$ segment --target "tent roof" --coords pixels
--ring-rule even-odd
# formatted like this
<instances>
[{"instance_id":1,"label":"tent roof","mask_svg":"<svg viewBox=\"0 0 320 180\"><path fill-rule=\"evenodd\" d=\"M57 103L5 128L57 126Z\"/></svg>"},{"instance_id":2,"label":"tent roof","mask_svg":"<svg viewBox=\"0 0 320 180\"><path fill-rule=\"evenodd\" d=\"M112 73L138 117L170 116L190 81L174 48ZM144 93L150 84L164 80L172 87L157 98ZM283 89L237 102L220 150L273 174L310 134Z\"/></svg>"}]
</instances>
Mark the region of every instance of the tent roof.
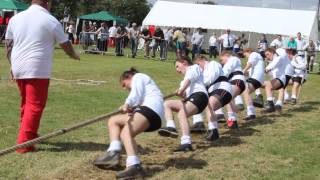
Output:
<instances>
[{"instance_id":1,"label":"tent roof","mask_svg":"<svg viewBox=\"0 0 320 180\"><path fill-rule=\"evenodd\" d=\"M307 37L314 36L318 31L317 27L316 12L314 11L288 10L279 9L259 8L233 6L211 5L197 4L162 1L158 1L153 7L143 22L143 25L149 25L173 27L201 28L208 29L223 30L228 28L235 31L250 32L269 34L294 35L298 32Z\"/></svg>"},{"instance_id":2,"label":"tent roof","mask_svg":"<svg viewBox=\"0 0 320 180\"><path fill-rule=\"evenodd\" d=\"M0 3L0 9L16 10L24 10L28 8L28 5L24 3L14 0L1 0Z\"/></svg>"},{"instance_id":3,"label":"tent roof","mask_svg":"<svg viewBox=\"0 0 320 180\"><path fill-rule=\"evenodd\" d=\"M127 19L116 16L113 15L106 11L101 11L101 12L85 15L78 17L81 19L87 20L91 20L108 21L115 21L122 24L128 24L128 20Z\"/></svg>"}]
</instances>

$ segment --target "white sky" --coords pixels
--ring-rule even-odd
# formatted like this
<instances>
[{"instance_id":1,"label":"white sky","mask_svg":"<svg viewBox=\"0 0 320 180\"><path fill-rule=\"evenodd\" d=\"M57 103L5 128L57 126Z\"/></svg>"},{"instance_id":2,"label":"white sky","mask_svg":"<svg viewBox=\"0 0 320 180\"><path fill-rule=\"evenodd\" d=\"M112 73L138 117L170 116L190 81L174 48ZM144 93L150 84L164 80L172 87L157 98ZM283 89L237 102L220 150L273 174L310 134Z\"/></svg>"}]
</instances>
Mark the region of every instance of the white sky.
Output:
<instances>
[{"instance_id":1,"label":"white sky","mask_svg":"<svg viewBox=\"0 0 320 180\"><path fill-rule=\"evenodd\" d=\"M312 10L317 10L318 4L318 0L212 0L215 2L222 5L227 5L248 6L261 7L272 8L291 9ZM209 0L167 0L165 1L184 2L205 2ZM153 3L157 1L158 0L147 0L152 3Z\"/></svg>"}]
</instances>

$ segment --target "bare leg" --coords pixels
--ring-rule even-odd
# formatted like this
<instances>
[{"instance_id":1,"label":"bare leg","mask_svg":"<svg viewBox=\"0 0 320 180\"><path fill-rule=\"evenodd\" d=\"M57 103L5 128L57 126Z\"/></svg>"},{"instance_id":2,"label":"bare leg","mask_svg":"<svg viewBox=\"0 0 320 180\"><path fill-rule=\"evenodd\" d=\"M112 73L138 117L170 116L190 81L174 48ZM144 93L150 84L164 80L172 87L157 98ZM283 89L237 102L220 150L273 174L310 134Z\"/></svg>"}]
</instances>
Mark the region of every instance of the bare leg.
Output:
<instances>
[{"instance_id":1,"label":"bare leg","mask_svg":"<svg viewBox=\"0 0 320 180\"><path fill-rule=\"evenodd\" d=\"M181 107L179 111L177 117L178 115L180 126L182 133L183 136L190 136L190 130L188 120L187 118L197 113L198 111L197 107L193 104L189 102L183 103L181 101Z\"/></svg>"}]
</instances>

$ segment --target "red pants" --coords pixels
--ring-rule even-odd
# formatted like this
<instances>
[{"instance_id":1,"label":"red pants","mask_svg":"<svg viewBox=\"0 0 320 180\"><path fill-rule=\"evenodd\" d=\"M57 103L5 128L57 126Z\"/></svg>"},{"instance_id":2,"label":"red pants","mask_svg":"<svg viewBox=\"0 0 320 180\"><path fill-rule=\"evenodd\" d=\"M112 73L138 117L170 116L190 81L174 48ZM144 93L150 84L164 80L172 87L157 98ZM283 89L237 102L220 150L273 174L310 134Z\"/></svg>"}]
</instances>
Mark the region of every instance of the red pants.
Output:
<instances>
[{"instance_id":1,"label":"red pants","mask_svg":"<svg viewBox=\"0 0 320 180\"><path fill-rule=\"evenodd\" d=\"M46 104L48 93L49 79L20 79L22 80L17 80L17 84L19 88L21 99L21 103L20 110L21 114L19 135L18 134L17 144L20 144L38 137L38 134L37 134L40 123L41 116ZM18 153L23 153L35 150L33 146L17 150Z\"/></svg>"},{"instance_id":2,"label":"red pants","mask_svg":"<svg viewBox=\"0 0 320 180\"><path fill-rule=\"evenodd\" d=\"M109 47L115 48L115 38L114 37L110 37L109 40Z\"/></svg>"}]
</instances>

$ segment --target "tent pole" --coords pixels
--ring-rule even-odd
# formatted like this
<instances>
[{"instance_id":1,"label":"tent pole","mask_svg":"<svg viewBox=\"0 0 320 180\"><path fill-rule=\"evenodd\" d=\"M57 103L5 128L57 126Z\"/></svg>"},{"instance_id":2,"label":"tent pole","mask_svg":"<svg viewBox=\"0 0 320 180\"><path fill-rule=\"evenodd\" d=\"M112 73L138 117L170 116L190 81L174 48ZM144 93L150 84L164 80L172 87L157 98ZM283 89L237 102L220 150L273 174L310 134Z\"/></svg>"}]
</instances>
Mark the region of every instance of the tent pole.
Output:
<instances>
[{"instance_id":1,"label":"tent pole","mask_svg":"<svg viewBox=\"0 0 320 180\"><path fill-rule=\"evenodd\" d=\"M249 32L249 35L247 48L250 48L251 35L251 32Z\"/></svg>"}]
</instances>

